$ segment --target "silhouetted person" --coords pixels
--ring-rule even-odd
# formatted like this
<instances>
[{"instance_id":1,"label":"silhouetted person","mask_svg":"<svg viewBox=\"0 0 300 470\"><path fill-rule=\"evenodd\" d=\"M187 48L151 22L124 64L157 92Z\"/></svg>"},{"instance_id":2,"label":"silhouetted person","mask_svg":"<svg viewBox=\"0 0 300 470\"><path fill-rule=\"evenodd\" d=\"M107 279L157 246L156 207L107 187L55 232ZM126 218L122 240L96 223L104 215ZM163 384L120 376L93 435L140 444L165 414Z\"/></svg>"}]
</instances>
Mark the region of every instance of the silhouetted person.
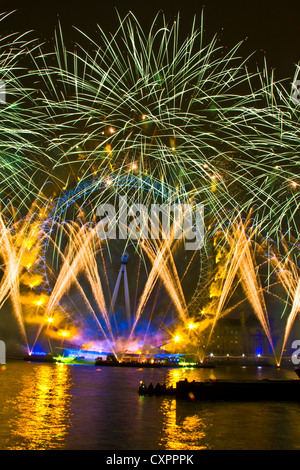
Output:
<instances>
[{"instance_id":1,"label":"silhouetted person","mask_svg":"<svg viewBox=\"0 0 300 470\"><path fill-rule=\"evenodd\" d=\"M150 383L150 385L148 387L148 393L154 393L154 387L152 383Z\"/></svg>"}]
</instances>

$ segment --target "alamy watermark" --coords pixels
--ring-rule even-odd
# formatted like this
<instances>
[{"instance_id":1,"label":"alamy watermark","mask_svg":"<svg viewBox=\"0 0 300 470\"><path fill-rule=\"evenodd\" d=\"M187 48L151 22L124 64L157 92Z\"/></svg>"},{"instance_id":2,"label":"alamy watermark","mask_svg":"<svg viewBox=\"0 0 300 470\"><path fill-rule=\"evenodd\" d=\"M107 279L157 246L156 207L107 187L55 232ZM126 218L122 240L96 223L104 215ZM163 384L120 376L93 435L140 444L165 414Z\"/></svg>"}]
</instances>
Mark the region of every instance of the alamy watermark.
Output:
<instances>
[{"instance_id":1,"label":"alamy watermark","mask_svg":"<svg viewBox=\"0 0 300 470\"><path fill-rule=\"evenodd\" d=\"M4 81L2 80L0 80L0 104L6 104L6 86Z\"/></svg>"},{"instance_id":2,"label":"alamy watermark","mask_svg":"<svg viewBox=\"0 0 300 470\"><path fill-rule=\"evenodd\" d=\"M138 240L151 239L155 240L162 239L185 239L185 250L199 250L203 246L204 240L204 206L201 204L151 204L149 208L143 204L135 203L128 207L127 196L120 196L118 209L110 203L101 204L97 207L96 214L101 219L97 226L97 234L100 239L129 239Z\"/></svg>"},{"instance_id":3,"label":"alamy watermark","mask_svg":"<svg viewBox=\"0 0 300 470\"><path fill-rule=\"evenodd\" d=\"M293 348L291 349L296 349L296 351L292 354L291 359L293 364L295 365L299 365L300 363L300 340L294 340L291 347Z\"/></svg>"},{"instance_id":4,"label":"alamy watermark","mask_svg":"<svg viewBox=\"0 0 300 470\"><path fill-rule=\"evenodd\" d=\"M6 346L4 342L5 341L0 340L0 364L6 364Z\"/></svg>"},{"instance_id":5,"label":"alamy watermark","mask_svg":"<svg viewBox=\"0 0 300 470\"><path fill-rule=\"evenodd\" d=\"M291 99L294 104L299 104L300 102L300 80L295 80L292 84L292 94Z\"/></svg>"}]
</instances>

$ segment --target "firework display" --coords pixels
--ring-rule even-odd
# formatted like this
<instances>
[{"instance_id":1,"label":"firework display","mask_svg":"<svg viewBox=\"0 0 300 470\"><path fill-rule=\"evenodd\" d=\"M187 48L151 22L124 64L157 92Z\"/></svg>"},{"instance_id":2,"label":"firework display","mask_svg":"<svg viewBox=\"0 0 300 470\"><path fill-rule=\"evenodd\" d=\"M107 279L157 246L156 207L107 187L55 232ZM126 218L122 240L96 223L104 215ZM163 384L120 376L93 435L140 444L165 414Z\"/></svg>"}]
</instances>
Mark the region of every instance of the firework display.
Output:
<instances>
[{"instance_id":1,"label":"firework display","mask_svg":"<svg viewBox=\"0 0 300 470\"><path fill-rule=\"evenodd\" d=\"M53 50L49 52L38 41L15 35L0 39L0 70L7 92L7 102L1 105L1 212L0 216L1 260L0 306L11 305L24 344L30 353L44 340L102 349L120 358L126 350L143 352L162 347L169 351L196 352L203 361L220 320L245 309L256 317L268 342L271 353L279 364L300 308L299 255L299 107L291 98L290 84L276 82L266 65L263 71L250 72L246 58L239 58L239 44L229 51L218 46L216 38L205 44L202 19L193 21L188 37L182 37L179 18L169 25L162 13L157 16L148 30L144 30L131 12L119 21L119 28L110 37L99 27L95 38L80 32L78 43L73 49L66 47L61 26L57 28ZM124 197L130 205L179 204L203 207L204 243L200 250L186 251L184 237L176 237L176 220L172 220L170 236L166 239L159 223L159 236L151 239L148 222L143 236L136 214L127 220L128 230L136 229L135 237L110 239L99 238L97 208L105 204L116 207ZM276 321L285 322L280 339L274 333Z\"/></svg>"}]
</instances>

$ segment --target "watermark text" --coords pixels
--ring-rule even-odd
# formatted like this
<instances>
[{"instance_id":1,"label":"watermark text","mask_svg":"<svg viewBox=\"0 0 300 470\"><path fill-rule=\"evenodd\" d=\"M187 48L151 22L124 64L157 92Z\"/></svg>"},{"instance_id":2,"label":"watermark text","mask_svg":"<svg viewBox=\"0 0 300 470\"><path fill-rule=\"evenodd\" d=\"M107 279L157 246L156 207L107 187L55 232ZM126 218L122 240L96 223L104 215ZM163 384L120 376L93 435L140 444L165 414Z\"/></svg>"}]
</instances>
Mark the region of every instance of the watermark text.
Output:
<instances>
[{"instance_id":1,"label":"watermark text","mask_svg":"<svg viewBox=\"0 0 300 470\"><path fill-rule=\"evenodd\" d=\"M204 208L202 204L151 204L149 209L145 204L135 203L128 207L126 195L119 198L119 205L117 209L111 204L107 203L99 205L96 211L96 215L101 219L97 226L97 234L100 239L126 239L141 240L150 239L154 240L163 239L185 239L185 250L199 250L203 246L204 240Z\"/></svg>"},{"instance_id":2,"label":"watermark text","mask_svg":"<svg viewBox=\"0 0 300 470\"><path fill-rule=\"evenodd\" d=\"M0 340L0 364L6 364L6 346L4 342L5 341Z\"/></svg>"}]
</instances>

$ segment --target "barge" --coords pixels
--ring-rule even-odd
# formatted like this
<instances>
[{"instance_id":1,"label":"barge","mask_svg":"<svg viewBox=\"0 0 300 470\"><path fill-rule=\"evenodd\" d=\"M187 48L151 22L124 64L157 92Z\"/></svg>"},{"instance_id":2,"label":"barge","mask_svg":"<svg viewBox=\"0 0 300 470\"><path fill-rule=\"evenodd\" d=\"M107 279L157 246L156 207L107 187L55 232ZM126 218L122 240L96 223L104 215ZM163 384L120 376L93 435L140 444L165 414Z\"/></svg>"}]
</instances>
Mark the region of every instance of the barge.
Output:
<instances>
[{"instance_id":1,"label":"barge","mask_svg":"<svg viewBox=\"0 0 300 470\"><path fill-rule=\"evenodd\" d=\"M300 401L300 380L295 379L287 380L275 380L271 379L253 380L218 380L212 379L201 381L189 381L186 379L177 382L176 387L170 387L158 384L154 387L152 383L147 387L145 383L141 382L138 391L140 395L167 395L174 396L179 399L197 400L228 401ZM297 375L300 379L300 371L296 370Z\"/></svg>"}]
</instances>

